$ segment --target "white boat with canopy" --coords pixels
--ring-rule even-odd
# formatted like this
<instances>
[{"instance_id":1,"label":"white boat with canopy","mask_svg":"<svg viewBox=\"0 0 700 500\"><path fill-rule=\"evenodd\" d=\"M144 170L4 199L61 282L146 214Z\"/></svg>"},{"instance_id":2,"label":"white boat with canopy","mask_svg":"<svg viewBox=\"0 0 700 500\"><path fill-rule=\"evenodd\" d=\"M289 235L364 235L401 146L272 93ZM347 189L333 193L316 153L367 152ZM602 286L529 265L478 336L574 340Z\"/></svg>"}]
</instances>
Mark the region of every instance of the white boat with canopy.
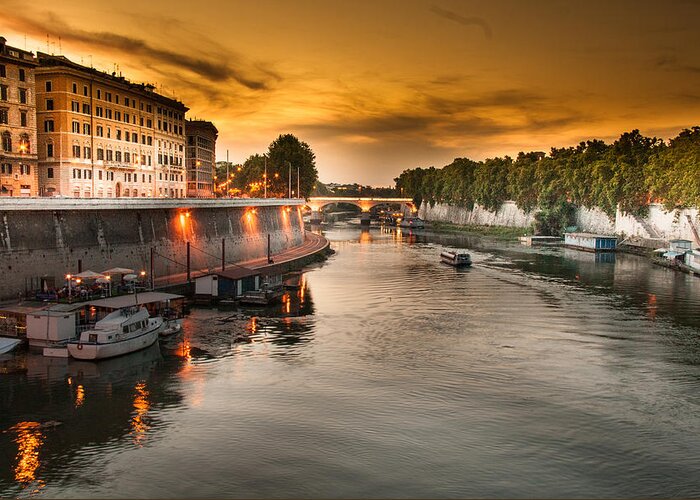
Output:
<instances>
[{"instance_id":1,"label":"white boat with canopy","mask_svg":"<svg viewBox=\"0 0 700 500\"><path fill-rule=\"evenodd\" d=\"M143 349L155 343L165 324L161 317L150 317L147 309L134 306L116 310L106 316L95 324L94 329L83 331L78 340L72 341L67 344L68 351L71 356L77 359L95 360L118 356Z\"/></svg>"}]
</instances>

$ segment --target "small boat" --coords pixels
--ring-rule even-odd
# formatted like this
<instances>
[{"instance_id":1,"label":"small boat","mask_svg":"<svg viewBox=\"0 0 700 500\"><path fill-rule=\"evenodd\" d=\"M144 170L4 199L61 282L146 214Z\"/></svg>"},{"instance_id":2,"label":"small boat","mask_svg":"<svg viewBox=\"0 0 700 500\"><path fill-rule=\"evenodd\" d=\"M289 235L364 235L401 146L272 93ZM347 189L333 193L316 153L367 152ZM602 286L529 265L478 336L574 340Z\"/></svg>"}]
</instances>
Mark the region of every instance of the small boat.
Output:
<instances>
[{"instance_id":1,"label":"small boat","mask_svg":"<svg viewBox=\"0 0 700 500\"><path fill-rule=\"evenodd\" d=\"M160 332L160 336L167 336L172 335L181 331L182 329L182 319L170 319L165 321L164 327L162 331Z\"/></svg>"},{"instance_id":2,"label":"small boat","mask_svg":"<svg viewBox=\"0 0 700 500\"><path fill-rule=\"evenodd\" d=\"M470 255L467 253L458 253L451 251L443 251L440 255L442 262L456 267L463 266L471 266L472 263Z\"/></svg>"},{"instance_id":3,"label":"small boat","mask_svg":"<svg viewBox=\"0 0 700 500\"><path fill-rule=\"evenodd\" d=\"M403 228L408 228L421 229L425 227L424 221L417 217L408 217L400 220L399 226Z\"/></svg>"},{"instance_id":4,"label":"small boat","mask_svg":"<svg viewBox=\"0 0 700 500\"><path fill-rule=\"evenodd\" d=\"M0 337L0 354L8 353L14 350L18 346L19 346L23 339L3 337Z\"/></svg>"},{"instance_id":5,"label":"small boat","mask_svg":"<svg viewBox=\"0 0 700 500\"><path fill-rule=\"evenodd\" d=\"M95 360L118 356L143 349L150 346L156 342L160 332L164 329L165 323L161 317L151 318L147 310L135 306L114 311L96 323L94 329L83 331L78 339L67 343L68 352L73 358L80 359Z\"/></svg>"}]
</instances>

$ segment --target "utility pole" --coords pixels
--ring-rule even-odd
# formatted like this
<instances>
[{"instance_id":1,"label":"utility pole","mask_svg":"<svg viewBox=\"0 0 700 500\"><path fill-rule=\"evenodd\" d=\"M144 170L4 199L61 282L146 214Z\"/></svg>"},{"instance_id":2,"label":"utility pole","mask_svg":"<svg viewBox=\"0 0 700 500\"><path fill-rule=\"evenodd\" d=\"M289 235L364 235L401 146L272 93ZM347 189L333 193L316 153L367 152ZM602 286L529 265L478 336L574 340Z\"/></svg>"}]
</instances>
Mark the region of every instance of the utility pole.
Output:
<instances>
[{"instance_id":1,"label":"utility pole","mask_svg":"<svg viewBox=\"0 0 700 500\"><path fill-rule=\"evenodd\" d=\"M288 196L291 200L292 195L291 194L291 162L288 161L289 169L288 168L289 179Z\"/></svg>"},{"instance_id":2,"label":"utility pole","mask_svg":"<svg viewBox=\"0 0 700 500\"><path fill-rule=\"evenodd\" d=\"M227 148L226 155L226 183L225 183L227 191L226 192L226 197L230 197L230 186L229 165L229 151Z\"/></svg>"},{"instance_id":3,"label":"utility pole","mask_svg":"<svg viewBox=\"0 0 700 500\"><path fill-rule=\"evenodd\" d=\"M267 196L267 157L265 154L264 159L264 174L263 178L264 184L264 198L268 197Z\"/></svg>"},{"instance_id":4,"label":"utility pole","mask_svg":"<svg viewBox=\"0 0 700 500\"><path fill-rule=\"evenodd\" d=\"M298 165L297 170L297 198L301 198L300 191L300 168Z\"/></svg>"}]
</instances>

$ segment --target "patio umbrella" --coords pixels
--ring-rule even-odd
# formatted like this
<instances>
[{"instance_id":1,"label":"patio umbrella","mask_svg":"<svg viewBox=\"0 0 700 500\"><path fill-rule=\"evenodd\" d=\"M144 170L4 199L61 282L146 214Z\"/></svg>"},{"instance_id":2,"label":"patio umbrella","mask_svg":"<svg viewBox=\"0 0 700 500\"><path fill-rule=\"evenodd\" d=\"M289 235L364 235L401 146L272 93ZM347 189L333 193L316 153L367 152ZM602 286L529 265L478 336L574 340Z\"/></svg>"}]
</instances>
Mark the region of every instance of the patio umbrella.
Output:
<instances>
[{"instance_id":1,"label":"patio umbrella","mask_svg":"<svg viewBox=\"0 0 700 500\"><path fill-rule=\"evenodd\" d=\"M89 270L87 270L82 272L75 275L74 276L75 278L90 279L95 279L104 277L103 274L97 273L93 271Z\"/></svg>"},{"instance_id":2,"label":"patio umbrella","mask_svg":"<svg viewBox=\"0 0 700 500\"><path fill-rule=\"evenodd\" d=\"M135 274L128 274L123 277L123 279L126 281L133 281L137 279L137 275Z\"/></svg>"},{"instance_id":3,"label":"patio umbrella","mask_svg":"<svg viewBox=\"0 0 700 500\"><path fill-rule=\"evenodd\" d=\"M102 278L97 278L96 281L98 283L104 284L109 283L112 281L104 277L100 277Z\"/></svg>"},{"instance_id":4,"label":"patio umbrella","mask_svg":"<svg viewBox=\"0 0 700 500\"><path fill-rule=\"evenodd\" d=\"M116 267L115 268L109 269L105 271L103 271L103 274L127 274L134 273L134 269Z\"/></svg>"}]
</instances>

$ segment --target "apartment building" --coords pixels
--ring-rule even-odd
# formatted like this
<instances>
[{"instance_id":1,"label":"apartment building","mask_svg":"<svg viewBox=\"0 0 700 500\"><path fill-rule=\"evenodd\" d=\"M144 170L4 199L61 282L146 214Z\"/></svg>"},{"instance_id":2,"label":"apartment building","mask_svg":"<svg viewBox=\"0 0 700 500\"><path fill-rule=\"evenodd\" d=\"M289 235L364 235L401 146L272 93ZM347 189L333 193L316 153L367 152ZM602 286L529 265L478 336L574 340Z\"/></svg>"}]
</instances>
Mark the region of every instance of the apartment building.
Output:
<instances>
[{"instance_id":1,"label":"apartment building","mask_svg":"<svg viewBox=\"0 0 700 500\"><path fill-rule=\"evenodd\" d=\"M218 135L218 131L212 122L201 120L187 120L186 125L187 138L186 155L187 177L187 197L207 198L214 197L214 177L216 158L216 142Z\"/></svg>"},{"instance_id":2,"label":"apartment building","mask_svg":"<svg viewBox=\"0 0 700 500\"><path fill-rule=\"evenodd\" d=\"M39 52L37 57L39 65L36 69L36 109L38 137L39 193L43 196L95 197L100 198L129 197L183 197L187 194L184 167L185 143L184 116L188 108L180 102L157 93L152 85L131 82L121 75L105 73L73 62L62 56L49 55Z\"/></svg>"},{"instance_id":3,"label":"apartment building","mask_svg":"<svg viewBox=\"0 0 700 500\"><path fill-rule=\"evenodd\" d=\"M0 196L36 196L38 192L37 139L35 97L35 70L37 63L32 53L7 45L5 37L0 38Z\"/></svg>"}]
</instances>

